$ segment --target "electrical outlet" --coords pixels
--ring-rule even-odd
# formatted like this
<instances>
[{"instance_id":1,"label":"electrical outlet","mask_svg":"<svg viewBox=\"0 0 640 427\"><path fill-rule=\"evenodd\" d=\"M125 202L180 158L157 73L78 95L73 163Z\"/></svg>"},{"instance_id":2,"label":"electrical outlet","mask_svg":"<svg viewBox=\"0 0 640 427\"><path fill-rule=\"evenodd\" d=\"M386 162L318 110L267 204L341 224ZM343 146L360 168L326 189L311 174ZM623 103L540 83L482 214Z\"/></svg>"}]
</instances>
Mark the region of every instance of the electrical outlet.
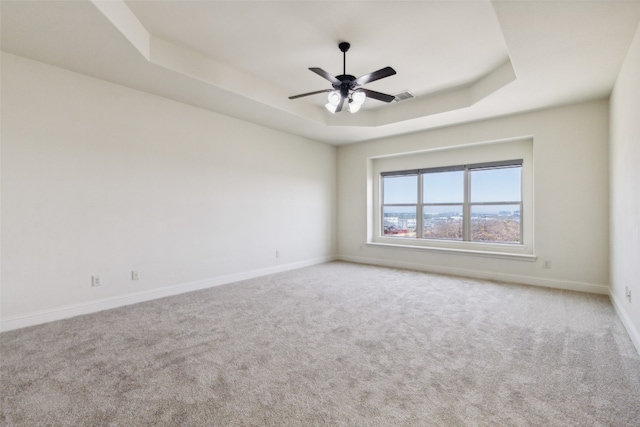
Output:
<instances>
[{"instance_id":1,"label":"electrical outlet","mask_svg":"<svg viewBox=\"0 0 640 427\"><path fill-rule=\"evenodd\" d=\"M364 249L364 245L360 245L360 251L363 251Z\"/></svg>"},{"instance_id":2,"label":"electrical outlet","mask_svg":"<svg viewBox=\"0 0 640 427\"><path fill-rule=\"evenodd\" d=\"M630 290L627 285L625 288L625 296L629 303L630 301L631 303L631 290Z\"/></svg>"},{"instance_id":3,"label":"electrical outlet","mask_svg":"<svg viewBox=\"0 0 640 427\"><path fill-rule=\"evenodd\" d=\"M132 270L131 279L134 280L140 280L139 271L135 270L133 272Z\"/></svg>"},{"instance_id":4,"label":"electrical outlet","mask_svg":"<svg viewBox=\"0 0 640 427\"><path fill-rule=\"evenodd\" d=\"M543 263L543 268L548 269L552 268L551 267L551 261L549 260L545 260Z\"/></svg>"},{"instance_id":5,"label":"electrical outlet","mask_svg":"<svg viewBox=\"0 0 640 427\"><path fill-rule=\"evenodd\" d=\"M276 258L280 258L280 251L276 250L275 254Z\"/></svg>"},{"instance_id":6,"label":"electrical outlet","mask_svg":"<svg viewBox=\"0 0 640 427\"><path fill-rule=\"evenodd\" d=\"M92 278L92 287L94 287L101 286L103 282L101 276L99 275L93 275Z\"/></svg>"}]
</instances>

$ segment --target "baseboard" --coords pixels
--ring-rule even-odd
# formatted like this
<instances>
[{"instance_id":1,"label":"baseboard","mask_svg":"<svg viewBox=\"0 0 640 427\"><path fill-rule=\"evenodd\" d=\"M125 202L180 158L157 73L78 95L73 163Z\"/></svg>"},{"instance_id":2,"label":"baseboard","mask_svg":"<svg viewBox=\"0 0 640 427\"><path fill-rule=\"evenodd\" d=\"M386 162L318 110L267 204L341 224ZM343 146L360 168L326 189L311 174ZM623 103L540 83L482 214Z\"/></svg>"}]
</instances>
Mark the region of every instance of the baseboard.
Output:
<instances>
[{"instance_id":1,"label":"baseboard","mask_svg":"<svg viewBox=\"0 0 640 427\"><path fill-rule=\"evenodd\" d=\"M4 319L0 323L0 331L7 331L91 313L166 297L236 282L286 271L293 270L336 260L337 256L327 256L298 262L286 264L229 275L221 276L203 280L180 284L124 295L107 298L88 302L49 309Z\"/></svg>"},{"instance_id":2,"label":"baseboard","mask_svg":"<svg viewBox=\"0 0 640 427\"><path fill-rule=\"evenodd\" d=\"M50 309L4 319L0 323L0 331L12 330L86 314L194 291L277 273L338 260L364 264L383 266L482 279L547 287L551 288L609 295L609 286L590 283L541 278L445 267L363 257L342 256L329 256L234 274L181 284L135 293ZM619 305L617 301L610 295L612 300L636 347L640 350L640 340L638 332Z\"/></svg>"},{"instance_id":3,"label":"baseboard","mask_svg":"<svg viewBox=\"0 0 640 427\"><path fill-rule=\"evenodd\" d=\"M640 332L636 326L633 323L631 319L627 313L623 308L623 306L618 298L610 291L609 296L615 309L634 345L640 355Z\"/></svg>"},{"instance_id":4,"label":"baseboard","mask_svg":"<svg viewBox=\"0 0 640 427\"><path fill-rule=\"evenodd\" d=\"M375 258L340 255L337 259L350 262L388 267L398 268L442 274L488 280L538 286L566 290L608 295L609 291L609 285L555 279L551 279L528 276L515 275L486 271L482 271L421 264Z\"/></svg>"}]
</instances>

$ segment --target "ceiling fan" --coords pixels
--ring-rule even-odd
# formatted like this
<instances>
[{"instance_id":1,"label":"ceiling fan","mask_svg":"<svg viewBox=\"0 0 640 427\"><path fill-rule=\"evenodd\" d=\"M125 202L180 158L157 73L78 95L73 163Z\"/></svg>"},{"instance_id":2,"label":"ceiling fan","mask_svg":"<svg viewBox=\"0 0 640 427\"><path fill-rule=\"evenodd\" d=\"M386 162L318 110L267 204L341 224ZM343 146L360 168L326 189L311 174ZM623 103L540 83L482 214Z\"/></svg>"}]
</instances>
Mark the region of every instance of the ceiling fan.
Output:
<instances>
[{"instance_id":1,"label":"ceiling fan","mask_svg":"<svg viewBox=\"0 0 640 427\"><path fill-rule=\"evenodd\" d=\"M388 103L394 100L395 96L382 93L368 89L362 88L361 86L374 81L391 76L397 73L392 67L386 67L358 78L351 75L346 74L346 52L350 49L350 44L346 42L341 42L338 46L343 53L343 75L334 76L320 68L314 67L308 69L329 81L332 85L332 89L325 89L288 97L293 99L321 93L329 93L326 107L330 112L335 113L341 111L345 102L348 101L349 111L353 113L358 111L367 97Z\"/></svg>"}]
</instances>

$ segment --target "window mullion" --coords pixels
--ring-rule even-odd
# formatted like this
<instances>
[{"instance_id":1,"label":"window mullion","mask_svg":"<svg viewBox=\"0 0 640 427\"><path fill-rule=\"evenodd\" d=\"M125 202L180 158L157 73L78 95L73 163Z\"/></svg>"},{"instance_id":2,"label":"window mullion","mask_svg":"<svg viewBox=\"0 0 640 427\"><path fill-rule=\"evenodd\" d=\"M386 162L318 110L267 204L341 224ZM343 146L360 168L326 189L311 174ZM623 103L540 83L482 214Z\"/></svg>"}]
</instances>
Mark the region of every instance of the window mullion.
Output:
<instances>
[{"instance_id":1,"label":"window mullion","mask_svg":"<svg viewBox=\"0 0 640 427\"><path fill-rule=\"evenodd\" d=\"M463 241L470 241L470 234L471 236L470 227L471 220L470 193L471 190L470 185L470 177L469 168L465 166L464 171L464 191L463 214Z\"/></svg>"},{"instance_id":2,"label":"window mullion","mask_svg":"<svg viewBox=\"0 0 640 427\"><path fill-rule=\"evenodd\" d=\"M382 174L379 179L379 202L380 200L379 207L379 217L378 232L380 236L384 236L385 233L384 230L384 177Z\"/></svg>"},{"instance_id":3,"label":"window mullion","mask_svg":"<svg viewBox=\"0 0 640 427\"><path fill-rule=\"evenodd\" d=\"M416 238L423 238L423 182L422 175L421 173L417 175L418 181L418 194L416 210Z\"/></svg>"}]
</instances>

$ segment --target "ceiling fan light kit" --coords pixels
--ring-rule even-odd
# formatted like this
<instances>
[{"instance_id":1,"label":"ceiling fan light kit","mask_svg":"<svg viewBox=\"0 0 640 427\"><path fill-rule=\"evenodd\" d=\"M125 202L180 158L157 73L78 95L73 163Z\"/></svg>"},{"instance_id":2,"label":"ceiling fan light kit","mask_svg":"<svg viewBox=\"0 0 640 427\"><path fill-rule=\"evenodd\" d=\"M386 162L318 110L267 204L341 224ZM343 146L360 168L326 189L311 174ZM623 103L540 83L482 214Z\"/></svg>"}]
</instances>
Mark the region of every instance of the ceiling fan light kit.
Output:
<instances>
[{"instance_id":1,"label":"ceiling fan light kit","mask_svg":"<svg viewBox=\"0 0 640 427\"><path fill-rule=\"evenodd\" d=\"M355 90L349 95L348 100L348 108L351 113L355 113L359 111L364 102L366 98L366 94L360 90ZM325 106L330 113L335 113L338 106L342 97L341 96L340 92L336 90L329 93L328 98L328 102Z\"/></svg>"},{"instance_id":2,"label":"ceiling fan light kit","mask_svg":"<svg viewBox=\"0 0 640 427\"><path fill-rule=\"evenodd\" d=\"M311 95L328 92L328 101L325 107L332 113L341 112L346 100L350 112L355 113L359 111L367 97L388 103L394 100L395 96L386 94L363 88L361 86L368 83L397 74L392 67L386 67L358 78L351 75L346 74L346 52L350 49L350 44L346 42L341 42L338 46L343 53L343 75L334 76L320 68L314 67L308 69L331 82L333 89L320 90L289 97L289 99L295 99Z\"/></svg>"}]
</instances>

